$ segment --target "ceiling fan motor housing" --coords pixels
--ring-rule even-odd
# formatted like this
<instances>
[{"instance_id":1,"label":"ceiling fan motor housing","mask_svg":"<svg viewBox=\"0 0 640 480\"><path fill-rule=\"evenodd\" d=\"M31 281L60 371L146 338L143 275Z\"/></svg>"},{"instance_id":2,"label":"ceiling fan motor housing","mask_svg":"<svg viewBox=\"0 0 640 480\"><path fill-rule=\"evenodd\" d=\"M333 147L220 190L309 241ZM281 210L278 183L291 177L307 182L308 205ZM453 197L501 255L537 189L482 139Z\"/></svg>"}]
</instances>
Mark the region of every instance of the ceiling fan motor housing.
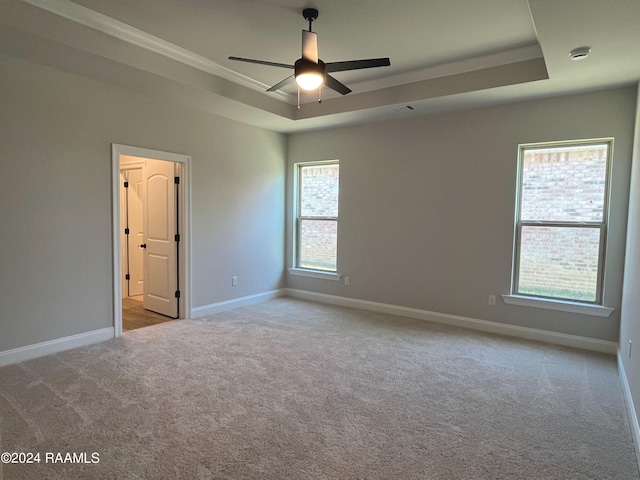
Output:
<instances>
[{"instance_id":1,"label":"ceiling fan motor housing","mask_svg":"<svg viewBox=\"0 0 640 480\"><path fill-rule=\"evenodd\" d=\"M294 65L295 73L295 77L301 74L307 74L312 73L320 75L324 78L325 72L325 64L322 60L318 60L317 64L309 60L302 58L296 60Z\"/></svg>"}]
</instances>

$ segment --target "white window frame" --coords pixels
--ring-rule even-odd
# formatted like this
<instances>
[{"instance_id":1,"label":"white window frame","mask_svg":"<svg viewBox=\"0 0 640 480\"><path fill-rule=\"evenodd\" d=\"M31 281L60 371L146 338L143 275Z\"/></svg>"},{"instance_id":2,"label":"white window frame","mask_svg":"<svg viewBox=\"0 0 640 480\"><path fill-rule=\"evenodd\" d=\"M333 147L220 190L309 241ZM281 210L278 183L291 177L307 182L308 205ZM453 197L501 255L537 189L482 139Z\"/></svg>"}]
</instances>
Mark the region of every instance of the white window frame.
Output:
<instances>
[{"instance_id":1,"label":"white window frame","mask_svg":"<svg viewBox=\"0 0 640 480\"><path fill-rule=\"evenodd\" d=\"M525 144L519 145L518 158L518 168L515 222L511 295L502 295L505 303L601 316L609 316L613 310L603 306L606 244L607 238L609 201L613 152L613 138L599 138L582 140ZM598 145L607 144L607 160L603 212L602 220L598 222L523 221L520 219L522 207L523 171L524 152L539 149L547 149L557 147L564 147ZM580 301L564 298L548 297L519 293L519 264L521 231L524 226L587 228L598 228L600 232L596 297L594 301Z\"/></svg>"},{"instance_id":2,"label":"white window frame","mask_svg":"<svg viewBox=\"0 0 640 480\"><path fill-rule=\"evenodd\" d=\"M339 227L339 215L340 205L338 205L338 216L334 217L322 216L301 216L301 176L302 168L312 166L327 166L336 165L340 166L339 160L326 160L324 161L318 161L302 162L294 164L294 225L295 223L293 238L293 263L294 267L288 269L289 273L293 275L332 280L336 281L340 280L341 276L338 272L338 251L336 251L336 270L329 270L313 269L300 266L300 235L301 224L303 220L320 220L335 221L338 229Z\"/></svg>"}]
</instances>

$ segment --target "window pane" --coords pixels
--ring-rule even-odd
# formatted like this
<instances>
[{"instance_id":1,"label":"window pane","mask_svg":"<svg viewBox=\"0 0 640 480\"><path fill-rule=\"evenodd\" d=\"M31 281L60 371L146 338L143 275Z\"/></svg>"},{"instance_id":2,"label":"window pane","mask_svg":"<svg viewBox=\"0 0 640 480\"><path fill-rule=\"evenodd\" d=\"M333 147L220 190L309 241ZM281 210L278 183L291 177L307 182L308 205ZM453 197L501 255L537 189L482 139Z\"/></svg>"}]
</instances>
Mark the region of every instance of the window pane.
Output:
<instances>
[{"instance_id":1,"label":"window pane","mask_svg":"<svg viewBox=\"0 0 640 480\"><path fill-rule=\"evenodd\" d=\"M339 169L339 165L314 165L300 167L300 215L306 217L313 216L334 217L338 217L338 199Z\"/></svg>"},{"instance_id":2,"label":"window pane","mask_svg":"<svg viewBox=\"0 0 640 480\"><path fill-rule=\"evenodd\" d=\"M596 301L600 232L599 228L523 226L521 231L518 293L574 300Z\"/></svg>"},{"instance_id":3,"label":"window pane","mask_svg":"<svg viewBox=\"0 0 640 480\"><path fill-rule=\"evenodd\" d=\"M524 152L522 168L522 184L521 221L603 221L606 180L607 156L607 144L559 147L540 149L529 149Z\"/></svg>"},{"instance_id":4,"label":"window pane","mask_svg":"<svg viewBox=\"0 0 640 480\"><path fill-rule=\"evenodd\" d=\"M299 245L300 247L300 267L305 268L321 270L336 271L337 267L337 222L333 220L301 220Z\"/></svg>"}]
</instances>

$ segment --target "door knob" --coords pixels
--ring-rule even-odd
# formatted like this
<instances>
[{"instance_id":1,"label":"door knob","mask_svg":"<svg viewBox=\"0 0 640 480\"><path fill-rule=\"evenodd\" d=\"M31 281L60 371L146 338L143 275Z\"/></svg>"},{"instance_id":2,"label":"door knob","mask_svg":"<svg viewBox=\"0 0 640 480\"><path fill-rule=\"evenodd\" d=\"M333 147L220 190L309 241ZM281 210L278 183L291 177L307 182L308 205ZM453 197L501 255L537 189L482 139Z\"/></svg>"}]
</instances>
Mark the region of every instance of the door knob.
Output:
<instances>
[{"instance_id":1,"label":"door knob","mask_svg":"<svg viewBox=\"0 0 640 480\"><path fill-rule=\"evenodd\" d=\"M142 248L146 248L147 247L146 244L142 243L144 244L142 244L138 247Z\"/></svg>"}]
</instances>

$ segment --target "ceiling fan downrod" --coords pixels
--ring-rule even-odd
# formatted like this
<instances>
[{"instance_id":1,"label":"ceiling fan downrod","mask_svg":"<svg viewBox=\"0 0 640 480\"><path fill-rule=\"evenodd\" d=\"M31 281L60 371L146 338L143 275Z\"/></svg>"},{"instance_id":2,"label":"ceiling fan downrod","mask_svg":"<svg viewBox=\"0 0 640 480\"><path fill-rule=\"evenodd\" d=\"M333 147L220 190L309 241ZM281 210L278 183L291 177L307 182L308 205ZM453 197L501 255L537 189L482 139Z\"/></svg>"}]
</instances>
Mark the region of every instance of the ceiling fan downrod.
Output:
<instances>
[{"instance_id":1,"label":"ceiling fan downrod","mask_svg":"<svg viewBox=\"0 0 640 480\"><path fill-rule=\"evenodd\" d=\"M303 11L303 16L309 23L309 32L312 32L312 22L318 18L318 14L319 14L318 10L314 8L305 8Z\"/></svg>"}]
</instances>

